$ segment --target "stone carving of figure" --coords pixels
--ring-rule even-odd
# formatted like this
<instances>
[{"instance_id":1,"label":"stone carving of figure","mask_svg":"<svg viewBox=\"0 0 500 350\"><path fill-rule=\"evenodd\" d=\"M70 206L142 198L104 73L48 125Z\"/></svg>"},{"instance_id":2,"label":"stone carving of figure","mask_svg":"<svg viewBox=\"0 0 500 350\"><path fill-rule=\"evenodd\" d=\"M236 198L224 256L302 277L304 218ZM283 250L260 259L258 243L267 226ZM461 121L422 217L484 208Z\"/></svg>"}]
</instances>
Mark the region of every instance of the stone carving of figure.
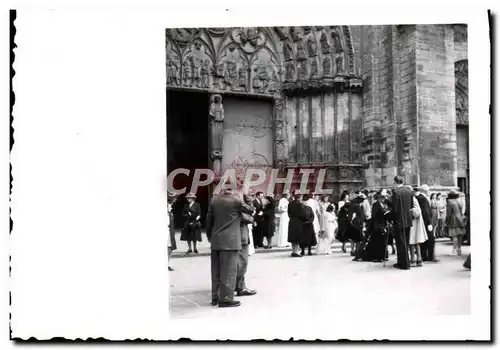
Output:
<instances>
[{"instance_id":1,"label":"stone carving of figure","mask_svg":"<svg viewBox=\"0 0 500 350\"><path fill-rule=\"evenodd\" d=\"M310 78L313 78L317 76L318 74L318 65L317 60L314 56L311 60L311 67Z\"/></svg>"},{"instance_id":2,"label":"stone carving of figure","mask_svg":"<svg viewBox=\"0 0 500 350\"><path fill-rule=\"evenodd\" d=\"M293 58L293 52L291 44L287 42L284 46L284 56L285 60L292 60Z\"/></svg>"},{"instance_id":3,"label":"stone carving of figure","mask_svg":"<svg viewBox=\"0 0 500 350\"><path fill-rule=\"evenodd\" d=\"M190 85L191 81L191 67L188 62L189 61L185 61L183 65L183 86L192 86Z\"/></svg>"},{"instance_id":4,"label":"stone carving of figure","mask_svg":"<svg viewBox=\"0 0 500 350\"><path fill-rule=\"evenodd\" d=\"M309 37L307 44L309 56L316 56L317 54L317 44L315 39L311 36L312 37Z\"/></svg>"},{"instance_id":5,"label":"stone carving of figure","mask_svg":"<svg viewBox=\"0 0 500 350\"><path fill-rule=\"evenodd\" d=\"M225 84L234 87L235 83L235 80L237 77L236 63L235 62L231 60L232 61L227 61L226 65L226 69L224 72L224 80Z\"/></svg>"},{"instance_id":6,"label":"stone carving of figure","mask_svg":"<svg viewBox=\"0 0 500 350\"><path fill-rule=\"evenodd\" d=\"M320 42L321 48L323 54L327 54L331 52L331 49L329 44L328 41L327 35L323 32L320 38Z\"/></svg>"},{"instance_id":7,"label":"stone carving of figure","mask_svg":"<svg viewBox=\"0 0 500 350\"><path fill-rule=\"evenodd\" d=\"M272 94L273 93L277 91L277 87L279 83L278 81L278 77L275 70L273 70L272 75L272 77L270 83L269 83L267 92Z\"/></svg>"},{"instance_id":8,"label":"stone carving of figure","mask_svg":"<svg viewBox=\"0 0 500 350\"><path fill-rule=\"evenodd\" d=\"M297 58L298 60L302 59L306 59L306 54L303 43L302 41L301 41L297 43Z\"/></svg>"},{"instance_id":9,"label":"stone carving of figure","mask_svg":"<svg viewBox=\"0 0 500 350\"><path fill-rule=\"evenodd\" d=\"M246 67L241 67L239 70L239 85L240 87L244 87L246 91L247 81L247 71Z\"/></svg>"},{"instance_id":10,"label":"stone carving of figure","mask_svg":"<svg viewBox=\"0 0 500 350\"><path fill-rule=\"evenodd\" d=\"M211 100L210 111L209 113L212 118L213 121L218 122L222 122L224 119L224 110L222 102L222 97L218 94L216 94L211 96Z\"/></svg>"},{"instance_id":11,"label":"stone carving of figure","mask_svg":"<svg viewBox=\"0 0 500 350\"><path fill-rule=\"evenodd\" d=\"M278 36L280 40L284 40L286 39L288 35L285 32L283 27L274 27L274 29Z\"/></svg>"},{"instance_id":12,"label":"stone carving of figure","mask_svg":"<svg viewBox=\"0 0 500 350\"><path fill-rule=\"evenodd\" d=\"M201 68L201 87L206 88L210 87L209 86L209 64L210 64L209 60L205 60L203 63L203 65Z\"/></svg>"},{"instance_id":13,"label":"stone carving of figure","mask_svg":"<svg viewBox=\"0 0 500 350\"><path fill-rule=\"evenodd\" d=\"M343 73L343 60L342 56L338 56L336 59L336 74L339 74Z\"/></svg>"},{"instance_id":14,"label":"stone carving of figure","mask_svg":"<svg viewBox=\"0 0 500 350\"><path fill-rule=\"evenodd\" d=\"M224 119L224 110L222 102L222 98L219 94L211 95L211 103L209 113L211 117L211 145L212 147L211 156L214 161L214 171L216 175L220 174L221 170L221 164L223 143L224 129L223 123Z\"/></svg>"},{"instance_id":15,"label":"stone carving of figure","mask_svg":"<svg viewBox=\"0 0 500 350\"><path fill-rule=\"evenodd\" d=\"M253 87L255 91L258 91L262 93L265 93L269 83L269 77L267 69L265 66L261 66L254 69L255 74L253 80Z\"/></svg>"},{"instance_id":16,"label":"stone carving of figure","mask_svg":"<svg viewBox=\"0 0 500 350\"><path fill-rule=\"evenodd\" d=\"M293 81L295 77L295 66L292 62L288 62L285 67L286 71L285 72L285 79L288 81Z\"/></svg>"},{"instance_id":17,"label":"stone carving of figure","mask_svg":"<svg viewBox=\"0 0 500 350\"><path fill-rule=\"evenodd\" d=\"M224 88L224 81L223 83L224 75L224 63L220 63L216 65L215 66L213 71L214 79L214 84L217 88L222 89Z\"/></svg>"},{"instance_id":18,"label":"stone carving of figure","mask_svg":"<svg viewBox=\"0 0 500 350\"><path fill-rule=\"evenodd\" d=\"M255 67L254 72L255 73L252 80L252 86L254 91L260 91L261 89L261 81L258 75L258 69L256 68Z\"/></svg>"},{"instance_id":19,"label":"stone carving of figure","mask_svg":"<svg viewBox=\"0 0 500 350\"><path fill-rule=\"evenodd\" d=\"M308 76L307 71L307 61L302 61L298 63L298 79L301 80L307 80Z\"/></svg>"},{"instance_id":20,"label":"stone carving of figure","mask_svg":"<svg viewBox=\"0 0 500 350\"><path fill-rule=\"evenodd\" d=\"M193 82L193 84L197 86L198 87L202 86L201 85L200 75L201 61L199 58L192 56L191 55Z\"/></svg>"},{"instance_id":21,"label":"stone carving of figure","mask_svg":"<svg viewBox=\"0 0 500 350\"><path fill-rule=\"evenodd\" d=\"M340 41L340 37L336 33L332 32L333 44L333 46L335 53L343 52L342 46Z\"/></svg>"},{"instance_id":22,"label":"stone carving of figure","mask_svg":"<svg viewBox=\"0 0 500 350\"><path fill-rule=\"evenodd\" d=\"M301 40L301 36L299 32L298 28L294 27L290 27L290 34L293 41L297 41Z\"/></svg>"},{"instance_id":23,"label":"stone carving of figure","mask_svg":"<svg viewBox=\"0 0 500 350\"><path fill-rule=\"evenodd\" d=\"M331 76L331 60L330 56L324 56L323 61L323 73L325 77Z\"/></svg>"},{"instance_id":24,"label":"stone carving of figure","mask_svg":"<svg viewBox=\"0 0 500 350\"><path fill-rule=\"evenodd\" d=\"M243 44L246 44L248 41L253 47L257 46L259 37L260 37L260 32L258 28L256 27L250 27L246 28L242 28L239 33L240 39Z\"/></svg>"},{"instance_id":25,"label":"stone carving of figure","mask_svg":"<svg viewBox=\"0 0 500 350\"><path fill-rule=\"evenodd\" d=\"M168 64L168 84L171 85L177 86L179 83L178 70L176 65L174 61L170 58L169 57Z\"/></svg>"},{"instance_id":26,"label":"stone carving of figure","mask_svg":"<svg viewBox=\"0 0 500 350\"><path fill-rule=\"evenodd\" d=\"M311 26L304 26L303 29L305 35L308 35L311 31L312 30Z\"/></svg>"}]
</instances>

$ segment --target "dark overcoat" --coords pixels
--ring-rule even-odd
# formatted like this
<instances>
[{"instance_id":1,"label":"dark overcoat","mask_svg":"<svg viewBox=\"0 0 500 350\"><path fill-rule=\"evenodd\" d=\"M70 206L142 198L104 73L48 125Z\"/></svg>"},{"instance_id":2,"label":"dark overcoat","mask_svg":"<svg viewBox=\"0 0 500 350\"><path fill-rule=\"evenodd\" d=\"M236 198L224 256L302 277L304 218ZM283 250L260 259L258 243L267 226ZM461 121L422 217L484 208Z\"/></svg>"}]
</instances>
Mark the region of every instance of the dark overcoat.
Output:
<instances>
[{"instance_id":1,"label":"dark overcoat","mask_svg":"<svg viewBox=\"0 0 500 350\"><path fill-rule=\"evenodd\" d=\"M200 219L197 219L197 217L201 217L201 208L199 203L195 202L189 207L189 203L184 206L183 211L184 226L181 235L181 241L195 241L202 242L201 229L201 224Z\"/></svg>"},{"instance_id":2,"label":"dark overcoat","mask_svg":"<svg viewBox=\"0 0 500 350\"><path fill-rule=\"evenodd\" d=\"M274 235L275 229L275 219L276 201L272 198L268 197L268 202L264 209L263 210L263 216L261 225L262 233L264 237L271 237Z\"/></svg>"},{"instance_id":3,"label":"dark overcoat","mask_svg":"<svg viewBox=\"0 0 500 350\"><path fill-rule=\"evenodd\" d=\"M432 224L432 213L431 204L429 200L421 193L416 197L416 198L418 202L421 209L422 216L426 230L428 226Z\"/></svg>"},{"instance_id":4,"label":"dark overcoat","mask_svg":"<svg viewBox=\"0 0 500 350\"><path fill-rule=\"evenodd\" d=\"M314 221L314 213L312 208L308 206L305 206L304 211L304 219L301 237L299 243L301 248L305 248L312 247L317 245L317 241L313 223Z\"/></svg>"},{"instance_id":5,"label":"dark overcoat","mask_svg":"<svg viewBox=\"0 0 500 350\"><path fill-rule=\"evenodd\" d=\"M361 242L364 238L363 231L364 217L365 219L364 210L362 204L364 200L358 197L349 202L349 223L350 223L348 231L347 237L354 242Z\"/></svg>"},{"instance_id":6,"label":"dark overcoat","mask_svg":"<svg viewBox=\"0 0 500 350\"><path fill-rule=\"evenodd\" d=\"M304 222L306 221L305 212L306 211L305 206L302 202L295 200L289 203L288 208L289 223L288 230L288 242L293 243L299 243L302 235L303 227Z\"/></svg>"},{"instance_id":7,"label":"dark overcoat","mask_svg":"<svg viewBox=\"0 0 500 350\"><path fill-rule=\"evenodd\" d=\"M253 207L245 203L237 196L233 194L222 194L213 198L208 210L206 224L207 222L207 238L211 241L211 250L240 250L242 247L241 222L241 213L253 214Z\"/></svg>"},{"instance_id":8,"label":"dark overcoat","mask_svg":"<svg viewBox=\"0 0 500 350\"><path fill-rule=\"evenodd\" d=\"M413 206L413 191L405 186L401 186L392 191L392 218L395 226L402 228L408 228L412 227L412 217L411 210Z\"/></svg>"}]
</instances>

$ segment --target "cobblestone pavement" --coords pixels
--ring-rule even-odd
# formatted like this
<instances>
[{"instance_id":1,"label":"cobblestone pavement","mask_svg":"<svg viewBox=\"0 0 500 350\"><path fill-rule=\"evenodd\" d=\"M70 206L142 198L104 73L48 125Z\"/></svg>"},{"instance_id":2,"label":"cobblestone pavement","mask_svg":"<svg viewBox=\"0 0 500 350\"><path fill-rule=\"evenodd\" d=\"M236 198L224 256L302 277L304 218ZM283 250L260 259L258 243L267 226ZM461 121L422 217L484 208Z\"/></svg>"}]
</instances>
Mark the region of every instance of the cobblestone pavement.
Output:
<instances>
[{"instance_id":1,"label":"cobblestone pavement","mask_svg":"<svg viewBox=\"0 0 500 350\"><path fill-rule=\"evenodd\" d=\"M229 317L237 319L246 315L250 312L256 316L271 317L290 313L292 309L300 309L300 313L327 313L331 314L354 313L369 309L371 313L383 315L397 308L397 313L405 312L409 315L466 315L470 313L471 288L470 283L471 272L461 267L469 251L469 247L463 247L463 256L451 256L452 244L446 241L436 243L437 257L441 260L439 264L426 263L420 268L413 268L409 271L403 271L393 268L396 257L392 255L384 268L383 263L363 262L354 262L349 254L345 254L336 249L332 255L291 258L289 251L275 252L271 254L257 254L250 257L247 279L247 286L258 291L256 296L236 298L242 302L241 307L220 309L210 305L210 265L208 256L200 256L184 259L176 259L171 262L175 270L169 273L171 286L170 311L172 318Z\"/></svg>"}]
</instances>

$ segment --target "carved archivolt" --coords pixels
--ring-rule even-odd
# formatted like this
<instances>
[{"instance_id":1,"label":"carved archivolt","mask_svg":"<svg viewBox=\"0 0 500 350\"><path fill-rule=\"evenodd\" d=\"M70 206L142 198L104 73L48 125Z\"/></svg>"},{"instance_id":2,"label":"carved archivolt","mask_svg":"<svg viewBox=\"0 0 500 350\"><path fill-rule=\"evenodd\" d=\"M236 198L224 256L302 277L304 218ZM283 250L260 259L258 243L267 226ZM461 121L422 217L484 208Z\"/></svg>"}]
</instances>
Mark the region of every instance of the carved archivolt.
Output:
<instances>
[{"instance_id":1,"label":"carved archivolt","mask_svg":"<svg viewBox=\"0 0 500 350\"><path fill-rule=\"evenodd\" d=\"M456 109L456 116L458 124L468 124L468 111L469 107L468 98L468 60L462 60L455 63L455 87Z\"/></svg>"},{"instance_id":2,"label":"carved archivolt","mask_svg":"<svg viewBox=\"0 0 500 350\"><path fill-rule=\"evenodd\" d=\"M350 31L347 26L319 27L272 27L202 28L175 28L166 30L167 86L220 91L232 91L277 96L283 93L320 88L358 89L363 81L358 77L354 77L354 62Z\"/></svg>"}]
</instances>

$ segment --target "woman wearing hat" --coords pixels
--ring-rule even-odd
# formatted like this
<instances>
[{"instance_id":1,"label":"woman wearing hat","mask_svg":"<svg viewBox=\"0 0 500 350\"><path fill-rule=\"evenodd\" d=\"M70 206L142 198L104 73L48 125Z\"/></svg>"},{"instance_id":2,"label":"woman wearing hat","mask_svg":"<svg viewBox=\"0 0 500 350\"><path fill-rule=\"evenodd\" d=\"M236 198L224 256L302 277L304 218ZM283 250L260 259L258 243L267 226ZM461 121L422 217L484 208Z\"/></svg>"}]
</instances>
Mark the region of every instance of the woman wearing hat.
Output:
<instances>
[{"instance_id":1,"label":"woman wearing hat","mask_svg":"<svg viewBox=\"0 0 500 350\"><path fill-rule=\"evenodd\" d=\"M338 227L337 233L335 238L342 243L341 251L345 253L347 252L346 248L346 244L348 240L347 233L349 229L349 195L347 191L343 191L341 195L340 200L337 205L338 209L337 217Z\"/></svg>"},{"instance_id":2,"label":"woman wearing hat","mask_svg":"<svg viewBox=\"0 0 500 350\"><path fill-rule=\"evenodd\" d=\"M447 200L446 211L445 228L447 232L448 237L452 238L453 242L453 247L452 254L462 255L461 249L463 236L465 235L465 227L463 219L462 210L460 202L458 201L459 197L458 193L452 190L448 193Z\"/></svg>"},{"instance_id":3,"label":"woman wearing hat","mask_svg":"<svg viewBox=\"0 0 500 350\"><path fill-rule=\"evenodd\" d=\"M194 252L191 248L191 241L193 244L193 248L195 253L199 253L196 247L197 243L202 241L201 236L201 208L199 203L195 202L196 197L192 192L186 195L187 204L184 207L183 211L184 223L184 227L182 231L181 237L181 241L187 241L188 245L188 249L187 254Z\"/></svg>"},{"instance_id":4,"label":"woman wearing hat","mask_svg":"<svg viewBox=\"0 0 500 350\"><path fill-rule=\"evenodd\" d=\"M375 196L376 201L372 206L372 211L371 209L372 217L370 223L371 227L368 231L370 235L365 246L365 249L360 251L354 260L373 261L378 262L385 261L387 250L386 246L388 230L390 210L385 197L381 192L377 192Z\"/></svg>"}]
</instances>

